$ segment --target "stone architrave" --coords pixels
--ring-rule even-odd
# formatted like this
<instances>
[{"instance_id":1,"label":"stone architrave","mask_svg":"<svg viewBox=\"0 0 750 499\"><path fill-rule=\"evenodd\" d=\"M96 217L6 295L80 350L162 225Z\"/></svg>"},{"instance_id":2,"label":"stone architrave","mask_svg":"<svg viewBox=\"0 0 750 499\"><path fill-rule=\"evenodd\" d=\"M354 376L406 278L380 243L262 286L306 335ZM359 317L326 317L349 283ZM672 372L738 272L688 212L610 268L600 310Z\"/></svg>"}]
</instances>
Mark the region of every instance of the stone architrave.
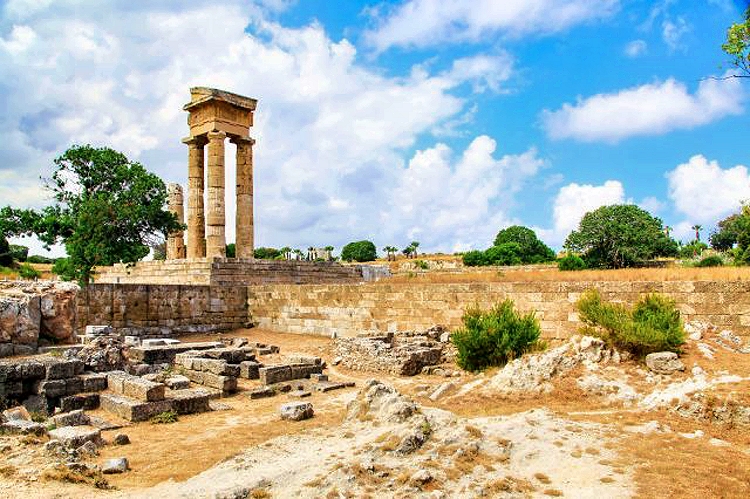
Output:
<instances>
[{"instance_id":1,"label":"stone architrave","mask_svg":"<svg viewBox=\"0 0 750 499\"><path fill-rule=\"evenodd\" d=\"M184 199L182 187L178 184L173 183L168 185L168 205L169 211L173 213L180 224L184 224ZM182 259L186 258L186 251L183 231L180 230L168 235L166 250L166 259Z\"/></svg>"},{"instance_id":2,"label":"stone architrave","mask_svg":"<svg viewBox=\"0 0 750 499\"><path fill-rule=\"evenodd\" d=\"M189 113L190 136L182 141L189 146L188 231L187 258L205 258L224 257L226 252L225 213L225 151L224 142L227 137L237 146L237 215L236 219L237 237L236 241L237 257L252 258L254 247L253 191L253 158L252 147L254 140L249 137L249 129L253 124L253 114L257 104L257 100L220 90L194 86L191 90L191 101L182 108ZM204 169L204 147L207 143L208 159ZM205 220L203 207L204 195L206 200Z\"/></svg>"}]
</instances>

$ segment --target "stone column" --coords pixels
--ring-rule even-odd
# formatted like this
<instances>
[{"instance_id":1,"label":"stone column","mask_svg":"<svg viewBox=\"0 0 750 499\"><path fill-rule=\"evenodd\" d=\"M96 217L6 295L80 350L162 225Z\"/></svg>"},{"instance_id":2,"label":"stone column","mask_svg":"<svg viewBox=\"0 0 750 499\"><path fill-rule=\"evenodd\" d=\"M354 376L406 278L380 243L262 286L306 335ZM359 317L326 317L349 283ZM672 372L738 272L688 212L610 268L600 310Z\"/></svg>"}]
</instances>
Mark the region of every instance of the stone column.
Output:
<instances>
[{"instance_id":1,"label":"stone column","mask_svg":"<svg viewBox=\"0 0 750 499\"><path fill-rule=\"evenodd\" d=\"M176 216L177 220L180 224L184 224L184 199L182 187L178 184L173 183L168 185L168 209ZM168 235L166 249L166 260L180 259L184 259L186 255L183 230L180 230Z\"/></svg>"},{"instance_id":2,"label":"stone column","mask_svg":"<svg viewBox=\"0 0 750 499\"><path fill-rule=\"evenodd\" d=\"M206 235L206 257L225 257L226 253L225 222L225 154L224 141L227 133L220 131L208 132L208 169Z\"/></svg>"},{"instance_id":3,"label":"stone column","mask_svg":"<svg viewBox=\"0 0 750 499\"><path fill-rule=\"evenodd\" d=\"M233 137L232 142L237 145L236 158L237 167L236 184L236 258L253 258L254 244L253 186L253 152L252 148L255 142L252 138Z\"/></svg>"},{"instance_id":4,"label":"stone column","mask_svg":"<svg viewBox=\"0 0 750 499\"><path fill-rule=\"evenodd\" d=\"M187 244L187 258L202 258L206 257L205 234L204 201L204 151L205 137L190 137L182 141L189 146L188 185L188 214L187 227L188 231Z\"/></svg>"}]
</instances>

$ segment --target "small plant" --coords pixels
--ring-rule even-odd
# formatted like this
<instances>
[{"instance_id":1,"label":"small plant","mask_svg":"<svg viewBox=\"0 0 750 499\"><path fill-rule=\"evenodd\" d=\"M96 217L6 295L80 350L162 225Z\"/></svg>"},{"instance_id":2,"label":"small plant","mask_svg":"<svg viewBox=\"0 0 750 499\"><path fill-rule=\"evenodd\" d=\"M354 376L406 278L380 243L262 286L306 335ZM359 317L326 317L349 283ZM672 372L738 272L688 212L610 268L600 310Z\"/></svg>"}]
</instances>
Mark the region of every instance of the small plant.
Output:
<instances>
[{"instance_id":1,"label":"small plant","mask_svg":"<svg viewBox=\"0 0 750 499\"><path fill-rule=\"evenodd\" d=\"M558 260L558 269L561 271L571 271L582 270L586 269L586 264L583 259L576 255L572 254L568 254Z\"/></svg>"},{"instance_id":2,"label":"small plant","mask_svg":"<svg viewBox=\"0 0 750 499\"><path fill-rule=\"evenodd\" d=\"M33 280L41 277L41 273L29 264L28 263L24 263L19 266L18 271L19 276L25 279Z\"/></svg>"},{"instance_id":3,"label":"small plant","mask_svg":"<svg viewBox=\"0 0 750 499\"><path fill-rule=\"evenodd\" d=\"M724 263L722 258L718 255L711 255L703 258L696 262L694 266L697 267L712 267L723 266Z\"/></svg>"},{"instance_id":4,"label":"small plant","mask_svg":"<svg viewBox=\"0 0 750 499\"><path fill-rule=\"evenodd\" d=\"M525 353L538 347L541 331L538 320L533 312L523 315L516 311L512 300L506 300L486 312L477 307L470 308L464 313L463 320L464 327L451 334L451 340L458 350L457 363L461 368L471 371L478 371L494 366L503 366L510 360L517 358Z\"/></svg>"},{"instance_id":5,"label":"small plant","mask_svg":"<svg viewBox=\"0 0 750 499\"><path fill-rule=\"evenodd\" d=\"M579 300L577 304L581 319L586 326L585 332L601 338L612 346L628 351L638 356L644 356L650 353L667 350L677 352L685 340L685 333L682 326L681 318L674 301L656 293L642 296L632 309L622 304L603 302L597 290L589 290Z\"/></svg>"},{"instance_id":6,"label":"small plant","mask_svg":"<svg viewBox=\"0 0 750 499\"><path fill-rule=\"evenodd\" d=\"M43 423L47 421L47 416L45 413L38 411L32 411L31 410L30 415L32 421L38 423Z\"/></svg>"},{"instance_id":7,"label":"small plant","mask_svg":"<svg viewBox=\"0 0 750 499\"><path fill-rule=\"evenodd\" d=\"M414 261L414 265L418 268L422 270L428 270L429 268L429 266L427 262L421 259L419 260Z\"/></svg>"},{"instance_id":8,"label":"small plant","mask_svg":"<svg viewBox=\"0 0 750 499\"><path fill-rule=\"evenodd\" d=\"M178 416L175 411L169 410L170 411L165 411L158 414L154 416L150 420L152 424L167 424L176 423L178 420Z\"/></svg>"},{"instance_id":9,"label":"small plant","mask_svg":"<svg viewBox=\"0 0 750 499\"><path fill-rule=\"evenodd\" d=\"M424 437L427 438L432 434L433 430L431 425L429 421L425 421L421 424L420 429Z\"/></svg>"}]
</instances>

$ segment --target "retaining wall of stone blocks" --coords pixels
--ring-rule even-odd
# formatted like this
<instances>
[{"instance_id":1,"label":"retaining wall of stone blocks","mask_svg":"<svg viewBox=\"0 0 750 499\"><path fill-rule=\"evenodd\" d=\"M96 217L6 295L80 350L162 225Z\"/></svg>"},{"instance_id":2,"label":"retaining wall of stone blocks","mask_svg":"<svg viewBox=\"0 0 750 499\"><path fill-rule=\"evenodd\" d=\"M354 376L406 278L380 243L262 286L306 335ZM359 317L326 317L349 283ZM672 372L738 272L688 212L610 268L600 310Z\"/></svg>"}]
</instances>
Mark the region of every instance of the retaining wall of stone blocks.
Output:
<instances>
[{"instance_id":1,"label":"retaining wall of stone blocks","mask_svg":"<svg viewBox=\"0 0 750 499\"><path fill-rule=\"evenodd\" d=\"M229 330L244 327L247 322L247 286L162 285L106 284L96 283L81 289L77 298L77 331L83 331L86 325L98 324L111 325L118 333L134 335L163 335Z\"/></svg>"},{"instance_id":2,"label":"retaining wall of stone blocks","mask_svg":"<svg viewBox=\"0 0 750 499\"><path fill-rule=\"evenodd\" d=\"M721 328L727 328L742 336L750 336L750 281L724 281L697 281L629 282L625 281L589 282L561 282L543 281L445 284L379 283L352 285L270 285L249 287L248 306L251 319L260 327L282 332L322 335L354 336L358 333L424 330L435 325L442 325L450 329L460 327L463 310L475 304L485 308L507 298L513 299L519 309L537 311L545 338L563 339L575 334L580 325L574 304L582 293L592 287L600 290L604 298L633 304L643 293L654 292L664 293L675 300L685 319L707 321Z\"/></svg>"}]
</instances>

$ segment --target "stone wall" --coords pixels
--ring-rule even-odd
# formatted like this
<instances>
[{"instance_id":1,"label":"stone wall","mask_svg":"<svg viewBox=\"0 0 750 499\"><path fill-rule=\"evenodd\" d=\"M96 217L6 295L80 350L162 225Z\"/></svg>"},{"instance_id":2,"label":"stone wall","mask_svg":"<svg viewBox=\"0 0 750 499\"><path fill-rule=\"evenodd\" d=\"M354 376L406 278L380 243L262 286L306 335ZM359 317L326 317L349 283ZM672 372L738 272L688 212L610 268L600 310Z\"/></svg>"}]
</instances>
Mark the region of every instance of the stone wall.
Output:
<instances>
[{"instance_id":1,"label":"stone wall","mask_svg":"<svg viewBox=\"0 0 750 499\"><path fill-rule=\"evenodd\" d=\"M208 332L242 328L247 322L247 287L240 286L104 284L98 283L88 286L80 291L77 302L77 327L80 332L88 325L110 325L120 333L139 336L180 334L192 332Z\"/></svg>"},{"instance_id":2,"label":"stone wall","mask_svg":"<svg viewBox=\"0 0 750 499\"><path fill-rule=\"evenodd\" d=\"M535 310L541 322L544 336L553 339L564 339L575 333L579 325L575 304L582 292L595 286L608 299L632 303L644 292L661 292L675 299L685 319L706 321L744 336L750 336L750 281L588 282L550 282L536 281L463 284L434 284L390 283L334 286L320 285L293 286L283 285L251 287L248 292L250 318L259 326L278 331L308 334L350 336L361 333L423 330L435 325L453 328L460 326L463 310L475 303L485 308L506 298L512 298L520 310Z\"/></svg>"},{"instance_id":3,"label":"stone wall","mask_svg":"<svg viewBox=\"0 0 750 499\"><path fill-rule=\"evenodd\" d=\"M264 260L224 258L140 262L131 267L120 265L101 269L96 281L100 283L153 284L186 284L226 286L272 284L279 283L294 284L353 283L368 279L370 272L363 276L362 266L346 266L333 262L319 262L288 260Z\"/></svg>"}]
</instances>

